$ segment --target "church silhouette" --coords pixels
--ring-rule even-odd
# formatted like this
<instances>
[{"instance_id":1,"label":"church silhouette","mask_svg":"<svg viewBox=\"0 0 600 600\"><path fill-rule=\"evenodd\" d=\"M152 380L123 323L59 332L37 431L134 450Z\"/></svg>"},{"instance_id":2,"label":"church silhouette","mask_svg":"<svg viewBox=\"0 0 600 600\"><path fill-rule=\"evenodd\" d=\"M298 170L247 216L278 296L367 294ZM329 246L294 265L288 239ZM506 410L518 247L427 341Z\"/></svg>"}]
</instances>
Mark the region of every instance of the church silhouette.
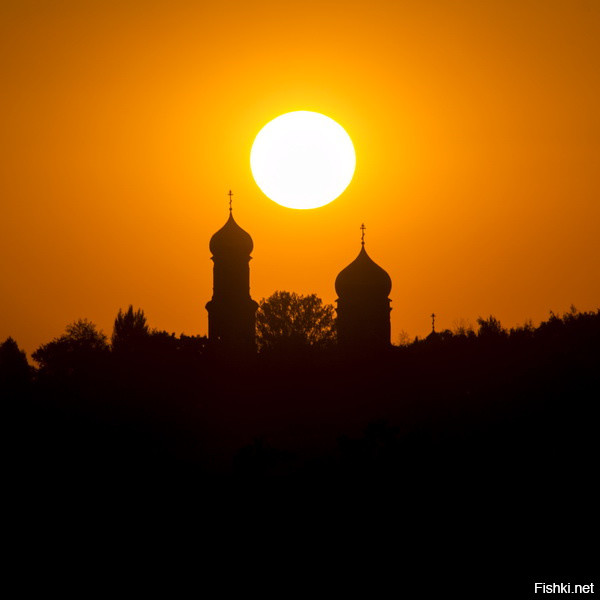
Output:
<instances>
[{"instance_id":1,"label":"church silhouette","mask_svg":"<svg viewBox=\"0 0 600 600\"><path fill-rule=\"evenodd\" d=\"M212 236L209 243L213 264L213 297L206 305L209 319L209 340L212 345L227 353L250 353L256 351L255 328L258 305L250 296L250 264L253 241L250 235L238 225L233 216L230 190L229 217L225 225ZM335 289L338 296L336 327L339 348L349 351L368 350L381 350L390 347L390 294L392 283L389 274L369 257L365 248L364 223L361 227L361 248L357 257L336 276Z\"/></svg>"}]
</instances>

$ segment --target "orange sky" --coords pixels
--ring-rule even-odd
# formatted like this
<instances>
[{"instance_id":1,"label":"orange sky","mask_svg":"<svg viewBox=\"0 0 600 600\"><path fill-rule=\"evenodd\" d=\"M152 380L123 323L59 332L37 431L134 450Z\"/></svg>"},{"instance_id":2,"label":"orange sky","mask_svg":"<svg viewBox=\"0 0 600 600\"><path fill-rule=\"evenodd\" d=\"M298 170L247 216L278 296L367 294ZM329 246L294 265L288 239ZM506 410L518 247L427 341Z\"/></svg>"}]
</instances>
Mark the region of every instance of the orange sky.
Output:
<instances>
[{"instance_id":1,"label":"orange sky","mask_svg":"<svg viewBox=\"0 0 600 600\"><path fill-rule=\"evenodd\" d=\"M0 8L1 139L0 176L0 341L11 334L28 352L63 332L66 323L87 316L109 334L119 307L143 307L151 326L178 333L205 334L212 279L208 239L227 219L227 191L233 188L235 220L255 239L250 290L257 301L278 289L316 294L333 303L335 275L359 253L361 221L367 224L367 252L392 275L392 342L405 330L411 336L428 334L432 310L441 329L493 313L505 326L548 317L548 311L591 310L600 305L600 7L598 0L350 2L204 2L4 1ZM267 199L255 185L248 164L253 137L268 120L292 110L314 110L336 119L352 136L358 157L355 178L343 195L325 208L306 211L288 210Z\"/></svg>"}]
</instances>

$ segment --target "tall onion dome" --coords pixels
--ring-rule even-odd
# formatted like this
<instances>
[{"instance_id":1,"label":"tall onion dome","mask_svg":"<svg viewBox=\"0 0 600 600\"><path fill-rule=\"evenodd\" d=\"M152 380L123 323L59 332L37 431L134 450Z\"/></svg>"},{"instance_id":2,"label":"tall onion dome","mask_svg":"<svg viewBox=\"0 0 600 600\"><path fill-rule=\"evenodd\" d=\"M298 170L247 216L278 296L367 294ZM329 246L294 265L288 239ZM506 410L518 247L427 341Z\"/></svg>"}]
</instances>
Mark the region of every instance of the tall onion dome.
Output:
<instances>
[{"instance_id":1,"label":"tall onion dome","mask_svg":"<svg viewBox=\"0 0 600 600\"><path fill-rule=\"evenodd\" d=\"M213 263L213 297L206 305L209 317L209 340L212 344L225 351L252 351L256 350L255 339L255 315L258 305L250 296L250 278L249 265L253 244L251 236L238 225L233 217L230 198L230 215L225 225L212 236L209 245Z\"/></svg>"},{"instance_id":2,"label":"tall onion dome","mask_svg":"<svg viewBox=\"0 0 600 600\"><path fill-rule=\"evenodd\" d=\"M372 349L390 347L390 301L389 296L393 283L387 272L373 261L366 252L364 242L364 226L362 226L363 231L360 251L356 259L339 273L335 282L335 288L338 296L337 303L337 332L339 346L350 349Z\"/></svg>"}]
</instances>

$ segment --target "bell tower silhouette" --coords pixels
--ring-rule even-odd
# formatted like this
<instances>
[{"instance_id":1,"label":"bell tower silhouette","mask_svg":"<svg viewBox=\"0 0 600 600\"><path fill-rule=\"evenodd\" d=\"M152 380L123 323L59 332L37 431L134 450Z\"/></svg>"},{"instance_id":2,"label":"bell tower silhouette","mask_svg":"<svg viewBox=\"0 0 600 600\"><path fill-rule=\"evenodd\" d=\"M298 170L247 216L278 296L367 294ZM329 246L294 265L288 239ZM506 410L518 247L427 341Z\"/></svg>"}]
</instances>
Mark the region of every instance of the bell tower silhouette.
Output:
<instances>
[{"instance_id":1,"label":"bell tower silhouette","mask_svg":"<svg viewBox=\"0 0 600 600\"><path fill-rule=\"evenodd\" d=\"M220 350L227 352L252 352L256 351L255 332L255 315L258 305L250 296L249 269L250 254L253 249L252 237L235 222L232 212L232 192L229 190L229 217L225 225L212 236L209 245L213 263L213 297L206 305L209 319L209 341Z\"/></svg>"},{"instance_id":2,"label":"bell tower silhouette","mask_svg":"<svg viewBox=\"0 0 600 600\"><path fill-rule=\"evenodd\" d=\"M367 350L384 349L390 347L390 313L391 309L389 295L392 285L391 279L387 272L373 261L366 252L364 239L365 229L364 223L361 227L361 249L356 259L340 272L335 281L335 288L338 295L337 304L337 325L338 343L343 348L351 350Z\"/></svg>"}]
</instances>

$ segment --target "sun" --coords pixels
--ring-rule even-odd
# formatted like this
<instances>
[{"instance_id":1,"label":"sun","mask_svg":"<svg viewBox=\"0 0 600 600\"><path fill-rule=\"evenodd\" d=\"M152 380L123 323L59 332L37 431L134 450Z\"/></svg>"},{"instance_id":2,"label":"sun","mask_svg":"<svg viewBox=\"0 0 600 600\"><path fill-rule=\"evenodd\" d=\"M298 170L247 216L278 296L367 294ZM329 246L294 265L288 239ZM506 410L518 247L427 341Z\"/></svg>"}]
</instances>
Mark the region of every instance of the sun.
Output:
<instances>
[{"instance_id":1,"label":"sun","mask_svg":"<svg viewBox=\"0 0 600 600\"><path fill-rule=\"evenodd\" d=\"M310 209L324 206L339 197L352 180L356 164L355 150L350 136L336 121L320 113L308 111L296 111L283 114L266 124L256 136L250 153L250 166L256 183L266 196L282 206L297 209Z\"/></svg>"}]
</instances>

